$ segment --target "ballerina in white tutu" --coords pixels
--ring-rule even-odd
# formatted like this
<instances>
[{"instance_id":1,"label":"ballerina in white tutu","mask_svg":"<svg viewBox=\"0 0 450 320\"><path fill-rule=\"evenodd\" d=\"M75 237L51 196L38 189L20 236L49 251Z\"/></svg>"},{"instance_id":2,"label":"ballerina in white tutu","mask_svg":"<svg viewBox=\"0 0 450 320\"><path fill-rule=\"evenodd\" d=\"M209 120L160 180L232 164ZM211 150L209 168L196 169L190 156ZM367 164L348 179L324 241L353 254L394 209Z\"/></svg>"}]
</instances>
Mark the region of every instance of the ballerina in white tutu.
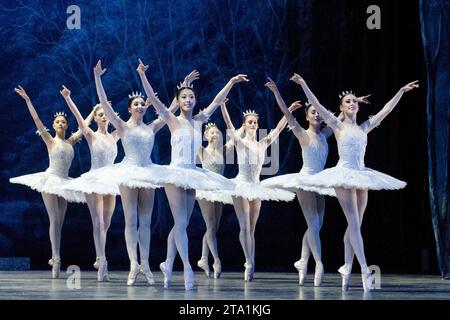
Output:
<instances>
[{"instance_id":1,"label":"ballerina in white tutu","mask_svg":"<svg viewBox=\"0 0 450 320\"><path fill-rule=\"evenodd\" d=\"M78 178L72 180L66 184L65 189L82 192L84 193L91 217L93 228L93 233L96 255L96 261L93 266L98 270L97 280L101 282L110 280L109 279L105 250L107 234L115 207L116 201L116 197L119 193L119 188L115 185L103 183L95 178L95 169L112 165L117 155L117 142L120 138L117 131L108 132L109 120L101 104L96 105L93 110L94 114L94 120L97 124L97 130L94 132L87 124L82 117L78 109L72 99L70 90L63 86L61 93L76 119L89 147L91 158L91 166L90 171L85 173Z\"/></svg>"},{"instance_id":2,"label":"ballerina in white tutu","mask_svg":"<svg viewBox=\"0 0 450 320\"><path fill-rule=\"evenodd\" d=\"M213 278L219 278L221 273L221 263L218 252L217 243L217 233L219 226L224 203L228 204L232 204L232 200L230 196L223 193L214 192L208 195L206 191L197 190L196 195L206 227L206 231L203 237L202 244L202 254L201 258L196 264L203 270L208 278L210 276L210 272L208 260L210 251L214 259L213 270ZM203 168L219 174L223 176L226 154L231 151L233 145L232 140L223 145L223 135L215 123L208 123L205 128L204 135L208 143L207 147L201 147L198 156Z\"/></svg>"},{"instance_id":3,"label":"ballerina in white tutu","mask_svg":"<svg viewBox=\"0 0 450 320\"><path fill-rule=\"evenodd\" d=\"M196 99L193 89L188 86L179 88L177 92L177 100L180 106L180 113L178 117L172 114L156 96L145 74L148 67L139 60L138 72L143 84L145 91L159 115L167 124L171 133L171 144L172 150L170 168L170 173L158 176L151 173L142 176L143 179L164 185L174 221L174 226L169 234L167 242L167 260L159 265L164 275L164 286L169 288L175 255L178 250L184 266L184 282L186 291L192 289L194 285L194 274L189 261L188 250L188 240L186 231L195 202L195 190L215 190L232 189L234 184L222 176L218 174L202 168L196 167L195 159L202 142L201 128L203 123L207 122L211 115L225 98L234 85L242 81L248 81L245 75L238 75L232 78L218 94L209 106L193 117L192 113L196 103Z\"/></svg>"},{"instance_id":4,"label":"ballerina in white tutu","mask_svg":"<svg viewBox=\"0 0 450 320\"><path fill-rule=\"evenodd\" d=\"M344 238L345 250L345 264L339 269L342 279L342 288L345 292L348 288L353 260L353 256L355 253L361 267L362 279L364 291L369 291L373 289L372 277L366 262L363 241L360 228L364 211L367 205L368 195L368 190L379 190L384 189L388 190L405 188L406 183L380 172L365 167L364 158L367 141L367 134L381 123L381 122L395 107L404 93L418 87L417 81L412 82L403 87L399 91L375 116L371 117L360 125L355 122L359 108L357 97L351 92L343 92L340 96L341 101L340 108L344 115L343 121L341 121L319 103L318 99L312 94L304 79L295 73L291 80L301 85L306 95L324 120L333 131L337 141L339 156L339 162L335 167L323 170L320 173L301 179L305 187L327 188L334 188L338 199L346 217L348 225Z\"/></svg>"},{"instance_id":5,"label":"ballerina in white tutu","mask_svg":"<svg viewBox=\"0 0 450 320\"><path fill-rule=\"evenodd\" d=\"M234 207L240 228L239 238L245 257L245 266L244 281L252 281L253 277L255 262L255 239L254 237L256 224L259 217L262 200L291 201L295 196L295 194L286 190L265 187L260 184L260 175L264 161L267 148L276 141L280 133L286 126L287 122L285 116L280 120L276 128L271 131L267 136L258 141L256 136L258 128L258 114L254 111L247 111L243 113L243 129L244 137L237 131L233 125L227 110L224 102L221 106L222 114L228 129L236 147L239 170L238 175L232 180L237 185L231 194ZM289 109L291 112L298 108L298 104Z\"/></svg>"},{"instance_id":6,"label":"ballerina in white tutu","mask_svg":"<svg viewBox=\"0 0 450 320\"><path fill-rule=\"evenodd\" d=\"M281 175L262 181L262 185L270 187L283 188L296 192L298 201L300 205L308 227L302 239L301 259L294 264L299 273L299 284L303 286L306 276L309 257L312 253L316 263L314 281L314 286L320 286L322 282L324 271L323 265L321 259L321 251L320 232L323 222L325 206L325 202L324 195L332 196L336 196L333 188L325 188L305 187L301 182L303 177L323 171L328 155L328 148L327 139L334 133L330 127L320 128L323 120L314 106L307 102L305 108L306 120L309 124L308 129L302 128L288 109L274 81L269 78L269 82L265 84L274 94L278 105L287 119L288 125L298 140L302 150L303 165L299 173ZM360 103L368 103L367 96L357 98ZM344 118L342 112L338 118L343 121ZM298 101L293 104L299 104Z\"/></svg>"},{"instance_id":7,"label":"ballerina in white tutu","mask_svg":"<svg viewBox=\"0 0 450 320\"><path fill-rule=\"evenodd\" d=\"M14 90L26 101L29 111L38 130L37 132L40 136L46 145L49 157L49 166L46 171L17 177L10 179L10 182L25 185L41 193L50 221L49 233L52 251L52 257L48 262L52 269L52 278L59 278L61 263L60 251L61 233L68 202L85 202L85 198L83 194L79 192L64 190L63 187L70 179L68 175L69 171L74 155L73 145L80 140L82 134L80 130L76 132L67 139L64 137L68 128L67 116L62 111L55 114L52 126L56 133L53 138L41 121L29 97L23 88L20 86ZM87 124L93 119L93 111L86 120Z\"/></svg>"},{"instance_id":8,"label":"ballerina in white tutu","mask_svg":"<svg viewBox=\"0 0 450 320\"><path fill-rule=\"evenodd\" d=\"M95 80L98 97L105 112L111 123L116 129L125 151L125 156L121 163L96 170L95 175L98 181L108 181L114 185L118 185L123 205L125 220L125 237L130 264L130 271L127 281L127 285L133 285L139 273L143 274L149 284L154 284L154 278L149 266L149 259L151 232L151 221L154 198L154 190L160 185L145 181L138 180L141 175L149 171L153 174L164 173L163 167L152 163L151 158L151 152L153 148L155 133L161 129L165 124L160 118L147 125L142 121L149 105L141 94L136 92L129 96L128 109L130 116L129 120L125 122L117 116L109 103L100 78L107 70L102 68L100 60L94 69ZM171 113L179 107L174 102L167 111ZM193 72L189 81L197 79L199 73ZM138 260L137 245L139 242L140 266Z\"/></svg>"}]
</instances>

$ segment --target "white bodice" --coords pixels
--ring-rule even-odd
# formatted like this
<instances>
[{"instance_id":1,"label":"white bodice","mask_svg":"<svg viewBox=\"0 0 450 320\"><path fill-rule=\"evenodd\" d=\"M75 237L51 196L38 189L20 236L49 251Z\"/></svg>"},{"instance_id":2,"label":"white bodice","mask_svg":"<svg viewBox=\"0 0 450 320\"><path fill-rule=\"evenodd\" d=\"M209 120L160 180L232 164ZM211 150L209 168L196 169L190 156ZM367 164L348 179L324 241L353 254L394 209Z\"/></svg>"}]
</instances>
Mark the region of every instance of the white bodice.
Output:
<instances>
[{"instance_id":1,"label":"white bodice","mask_svg":"<svg viewBox=\"0 0 450 320\"><path fill-rule=\"evenodd\" d=\"M92 145L89 145L91 157L91 170L100 168L105 166L112 165L117 155L117 145L110 133L105 134L97 133L94 141Z\"/></svg>"},{"instance_id":2,"label":"white bodice","mask_svg":"<svg viewBox=\"0 0 450 320\"><path fill-rule=\"evenodd\" d=\"M258 144L256 144L251 148L245 144L240 140L236 145L236 149L238 162L239 172L236 178L237 179L248 182L253 182L255 183L260 182L260 175L264 162L266 149Z\"/></svg>"},{"instance_id":3,"label":"white bodice","mask_svg":"<svg viewBox=\"0 0 450 320\"><path fill-rule=\"evenodd\" d=\"M213 172L223 175L224 171L224 162L223 153L221 152L216 152L214 151L211 153L205 150L204 149L203 152L202 163L202 167Z\"/></svg>"},{"instance_id":4,"label":"white bodice","mask_svg":"<svg viewBox=\"0 0 450 320\"><path fill-rule=\"evenodd\" d=\"M303 165L300 172L310 174L314 174L323 170L327 159L328 153L328 146L326 138L320 131L314 137L310 137L308 146L302 146L302 153Z\"/></svg>"},{"instance_id":5,"label":"white bodice","mask_svg":"<svg viewBox=\"0 0 450 320\"><path fill-rule=\"evenodd\" d=\"M340 133L337 143L338 148L339 158L338 166L343 166L347 168L359 170L365 168L364 159L367 142L367 134L358 126L346 126Z\"/></svg>"},{"instance_id":6,"label":"white bodice","mask_svg":"<svg viewBox=\"0 0 450 320\"><path fill-rule=\"evenodd\" d=\"M57 176L67 178L72 161L74 157L74 150L71 144L58 138L54 138L54 143L49 153L49 168L45 171L57 175Z\"/></svg>"},{"instance_id":7,"label":"white bodice","mask_svg":"<svg viewBox=\"0 0 450 320\"><path fill-rule=\"evenodd\" d=\"M154 143L154 133L150 126L144 125L139 126L130 126L125 130L122 138L121 138L123 147L125 152L125 156L122 162L129 164L140 166L144 166L152 164L151 155Z\"/></svg>"},{"instance_id":8,"label":"white bodice","mask_svg":"<svg viewBox=\"0 0 450 320\"><path fill-rule=\"evenodd\" d=\"M180 127L171 133L171 145L172 149L171 154L171 165L182 167L196 167L196 155L202 143L201 122L199 121L194 121L194 125L192 126L186 121L180 119Z\"/></svg>"}]
</instances>

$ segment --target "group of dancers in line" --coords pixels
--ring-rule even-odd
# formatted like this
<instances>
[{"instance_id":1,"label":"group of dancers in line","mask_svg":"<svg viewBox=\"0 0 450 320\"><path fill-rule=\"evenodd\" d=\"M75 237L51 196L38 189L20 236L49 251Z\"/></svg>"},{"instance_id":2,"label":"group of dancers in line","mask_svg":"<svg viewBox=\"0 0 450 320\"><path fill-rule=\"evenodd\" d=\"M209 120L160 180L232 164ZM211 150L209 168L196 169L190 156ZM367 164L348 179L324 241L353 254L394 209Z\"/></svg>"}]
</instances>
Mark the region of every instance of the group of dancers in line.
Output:
<instances>
[{"instance_id":1,"label":"group of dancers in line","mask_svg":"<svg viewBox=\"0 0 450 320\"><path fill-rule=\"evenodd\" d=\"M140 59L137 70L148 99L136 92L128 96L129 119L125 122L114 111L103 87L102 77L106 71L99 60L93 71L99 101L87 118L83 118L65 85L60 91L79 125L79 130L66 139L68 124L66 113L59 112L54 115L53 128L56 134L52 136L41 121L25 90L19 86L15 90L25 101L41 137L47 147L49 158L49 167L46 171L13 178L9 182L26 185L41 193L50 221L49 231L52 250L51 266L53 279L59 277L61 263L60 252L61 231L68 202L86 202L92 218L96 258L94 266L98 271L98 281L109 281L105 244L117 195L121 196L125 220L125 237L130 266L127 284L132 286L141 273L149 284L155 284L149 264L152 213L155 189L161 187L165 190L175 224L168 235L166 260L159 265L164 277L164 287L168 288L177 251L183 263L185 290L194 288L194 274L189 261L187 229L194 205L198 201L206 225L201 258L197 264L210 277L209 254L213 256L213 278L220 278L221 264L218 252L216 235L224 204L233 204L240 228L239 238L245 257L244 281L252 281L255 267L255 229L262 201L290 201L297 196L308 227L302 239L301 259L294 264L299 274L299 284L304 285L309 257L312 253L315 263L314 286L321 286L324 272L321 256L320 231L324 217L325 195L337 197L348 223L344 237L345 253L345 264L338 270L342 278L342 290L348 290L353 261L355 254L361 268L362 283L365 291L373 290L372 279L366 260L360 228L368 199L368 190L397 189L405 187L406 183L385 174L365 167L364 160L367 136L395 107L404 93L418 87L417 81L407 84L375 115L359 125L356 121L360 103L368 103L367 97L358 97L349 90L339 95L341 113L337 117L319 102L300 75L295 74L289 79L301 86L308 99L304 109L309 127L305 129L299 125L292 112L302 106L298 100L288 108L273 80L269 79L265 86L272 91L284 116L267 136L258 140L258 114L251 110L244 111L241 127L237 130L231 120L226 107L227 96L234 85L249 80L243 73L231 78L208 107L193 115L196 99L192 84L199 76L198 71L191 72L177 88L176 95L168 109L159 99L146 76L147 67ZM303 165L299 173L282 175L259 181L267 148L276 140L287 124L298 140L302 149ZM74 154L73 145L83 137L87 140L91 156L91 169L76 179L69 178L68 173ZM167 124L171 133L171 165L152 164L151 155L155 134ZM223 178L225 155L235 147L240 171L234 179ZM231 139L224 145L221 132L214 123L206 123L219 105ZM335 167L324 169L328 153L327 139L334 133L337 141L339 160ZM159 118L148 124L144 123L143 118L150 104L155 108ZM114 164L120 138L126 155L121 162ZM202 146L202 126L205 122L204 136L209 144ZM96 132L89 127L93 120L98 124ZM201 160L202 168L196 166L196 158ZM115 131L108 132L109 123L114 127ZM322 128L323 120L327 126Z\"/></svg>"}]
</instances>

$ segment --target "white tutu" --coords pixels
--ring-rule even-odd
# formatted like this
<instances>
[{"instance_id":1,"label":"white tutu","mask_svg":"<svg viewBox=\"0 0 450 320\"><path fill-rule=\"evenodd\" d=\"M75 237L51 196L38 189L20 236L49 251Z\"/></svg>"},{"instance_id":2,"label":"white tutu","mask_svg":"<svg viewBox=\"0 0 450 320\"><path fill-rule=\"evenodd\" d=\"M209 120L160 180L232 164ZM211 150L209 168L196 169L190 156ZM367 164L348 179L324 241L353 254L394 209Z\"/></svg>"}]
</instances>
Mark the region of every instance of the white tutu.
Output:
<instances>
[{"instance_id":1,"label":"white tutu","mask_svg":"<svg viewBox=\"0 0 450 320\"><path fill-rule=\"evenodd\" d=\"M159 166L158 170L147 170L141 174L139 174L138 180L159 185L166 185L170 184L185 189L191 189L208 191L223 190L233 190L235 186L232 181L218 174L208 170L194 166L189 165L185 166L175 165L169 165L167 166Z\"/></svg>"},{"instance_id":2,"label":"white tutu","mask_svg":"<svg viewBox=\"0 0 450 320\"><path fill-rule=\"evenodd\" d=\"M299 173L287 174L273 177L268 179L263 180L261 183L264 187L275 188L286 189L292 192L296 192L296 190L301 189L306 191L314 192L323 195L332 196L337 197L333 188L325 188L317 187L305 186L303 182L304 178L312 175L301 172Z\"/></svg>"},{"instance_id":3,"label":"white tutu","mask_svg":"<svg viewBox=\"0 0 450 320\"><path fill-rule=\"evenodd\" d=\"M205 200L211 202L220 202L226 204L233 204L232 197L229 195L225 194L221 192L215 192L209 191L197 190L196 193L196 199L199 200Z\"/></svg>"},{"instance_id":4,"label":"white tutu","mask_svg":"<svg viewBox=\"0 0 450 320\"><path fill-rule=\"evenodd\" d=\"M104 167L88 172L89 181L94 185L99 185L91 187L93 190L97 190L96 193L105 194L119 194L119 186L123 185L130 188L138 188L155 189L162 186L152 182L142 180L141 178L146 175L154 175L160 172L164 166L162 166L155 164L148 164L145 166L140 166L128 163L125 161L111 166ZM89 188L83 192L86 192L91 188ZM81 188L84 184L80 184Z\"/></svg>"},{"instance_id":5,"label":"white tutu","mask_svg":"<svg viewBox=\"0 0 450 320\"><path fill-rule=\"evenodd\" d=\"M369 168L356 169L352 169L338 164L338 165L332 168L326 169L314 175L309 176L302 179L302 188L314 187L317 188L334 188L338 187L348 189L375 190L392 190L401 189L406 186L406 182L402 181L380 172Z\"/></svg>"},{"instance_id":6,"label":"white tutu","mask_svg":"<svg viewBox=\"0 0 450 320\"><path fill-rule=\"evenodd\" d=\"M74 191L66 190L64 188L67 183L73 179L69 177L64 178L52 173L46 171L37 173L24 175L17 177L12 178L9 180L11 183L25 185L36 191L49 194L53 194L63 198L70 202L75 202L82 203L86 202L85 198L83 193Z\"/></svg>"},{"instance_id":7,"label":"white tutu","mask_svg":"<svg viewBox=\"0 0 450 320\"><path fill-rule=\"evenodd\" d=\"M291 201L295 198L295 194L286 190L275 188L268 188L257 182L250 182L244 181L239 178L230 179L230 181L236 184L233 190L225 190L216 192L206 191L202 191L196 196L211 202L218 201L227 204L233 203L232 196L245 198L250 201L254 200L271 201Z\"/></svg>"},{"instance_id":8,"label":"white tutu","mask_svg":"<svg viewBox=\"0 0 450 320\"><path fill-rule=\"evenodd\" d=\"M65 185L64 189L67 190L81 192L88 194L113 195L119 195L119 191L118 184L113 182L109 179L102 179L101 176L102 172L99 170L106 168L106 167L95 169L96 170L91 170L83 174L79 177L71 180ZM102 173L105 175L108 173Z\"/></svg>"}]
</instances>

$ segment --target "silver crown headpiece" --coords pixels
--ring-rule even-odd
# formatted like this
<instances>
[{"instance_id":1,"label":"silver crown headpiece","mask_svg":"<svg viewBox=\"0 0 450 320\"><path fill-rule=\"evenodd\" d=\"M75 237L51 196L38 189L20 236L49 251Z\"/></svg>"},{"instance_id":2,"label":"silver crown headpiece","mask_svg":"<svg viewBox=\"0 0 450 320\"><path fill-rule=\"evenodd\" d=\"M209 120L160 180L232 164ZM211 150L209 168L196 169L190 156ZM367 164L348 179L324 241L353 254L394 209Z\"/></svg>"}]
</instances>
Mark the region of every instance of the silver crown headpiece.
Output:
<instances>
[{"instance_id":1,"label":"silver crown headpiece","mask_svg":"<svg viewBox=\"0 0 450 320\"><path fill-rule=\"evenodd\" d=\"M179 86L178 84L177 86L177 90L179 90L183 88L188 88L193 89L193 84L191 83L184 82L180 82Z\"/></svg>"},{"instance_id":2,"label":"silver crown headpiece","mask_svg":"<svg viewBox=\"0 0 450 320\"><path fill-rule=\"evenodd\" d=\"M355 95L355 93L351 90L349 91L344 91L340 94L339 95L339 99L341 99L345 96L350 94Z\"/></svg>"},{"instance_id":3,"label":"silver crown headpiece","mask_svg":"<svg viewBox=\"0 0 450 320\"><path fill-rule=\"evenodd\" d=\"M216 127L218 126L214 123L210 122L208 123L207 123L205 127L205 131L206 131L211 128L214 127L218 128Z\"/></svg>"},{"instance_id":4,"label":"silver crown headpiece","mask_svg":"<svg viewBox=\"0 0 450 320\"><path fill-rule=\"evenodd\" d=\"M305 102L305 107L308 107L312 105L310 101L309 100Z\"/></svg>"},{"instance_id":5,"label":"silver crown headpiece","mask_svg":"<svg viewBox=\"0 0 450 320\"><path fill-rule=\"evenodd\" d=\"M257 114L255 110L249 110L251 109L247 110L244 112L243 113L243 117L245 117L251 115L255 116L259 116L258 113Z\"/></svg>"},{"instance_id":6,"label":"silver crown headpiece","mask_svg":"<svg viewBox=\"0 0 450 320\"><path fill-rule=\"evenodd\" d=\"M144 96L140 93L142 92L139 92L135 91L137 92L132 92L132 94L129 94L128 97L129 99L133 99L138 97L142 97L140 98L144 99Z\"/></svg>"},{"instance_id":7,"label":"silver crown headpiece","mask_svg":"<svg viewBox=\"0 0 450 320\"><path fill-rule=\"evenodd\" d=\"M67 114L63 112L57 112L54 114L54 118L58 117L59 116L65 116L63 117L67 118Z\"/></svg>"}]
</instances>

